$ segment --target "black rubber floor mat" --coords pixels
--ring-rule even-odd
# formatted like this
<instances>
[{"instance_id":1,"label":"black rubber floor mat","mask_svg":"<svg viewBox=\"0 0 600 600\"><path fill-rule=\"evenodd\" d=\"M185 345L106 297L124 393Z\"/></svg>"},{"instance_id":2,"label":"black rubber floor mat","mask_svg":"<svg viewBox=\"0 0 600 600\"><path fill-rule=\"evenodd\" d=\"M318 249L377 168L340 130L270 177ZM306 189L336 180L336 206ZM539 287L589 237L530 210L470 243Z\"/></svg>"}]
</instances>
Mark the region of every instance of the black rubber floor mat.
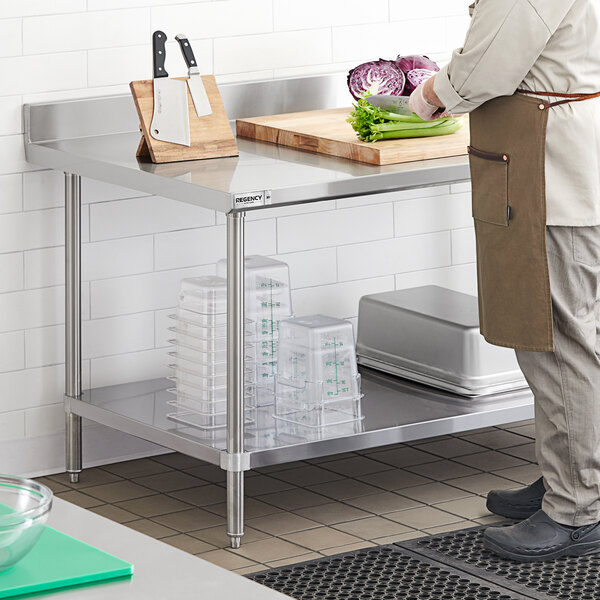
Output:
<instances>
[{"instance_id":1,"label":"black rubber floor mat","mask_svg":"<svg viewBox=\"0 0 600 600\"><path fill-rule=\"evenodd\" d=\"M395 545L370 548L265 571L247 576L253 580L298 600L524 600L529 598L465 573L434 560L423 557Z\"/></svg>"},{"instance_id":2,"label":"black rubber floor mat","mask_svg":"<svg viewBox=\"0 0 600 600\"><path fill-rule=\"evenodd\" d=\"M600 555L581 557L568 557L542 563L521 563L501 558L483 549L483 532L486 526L472 528L409 541L398 544L401 548L415 551L425 559L440 561L461 571L536 600L600 600Z\"/></svg>"}]
</instances>

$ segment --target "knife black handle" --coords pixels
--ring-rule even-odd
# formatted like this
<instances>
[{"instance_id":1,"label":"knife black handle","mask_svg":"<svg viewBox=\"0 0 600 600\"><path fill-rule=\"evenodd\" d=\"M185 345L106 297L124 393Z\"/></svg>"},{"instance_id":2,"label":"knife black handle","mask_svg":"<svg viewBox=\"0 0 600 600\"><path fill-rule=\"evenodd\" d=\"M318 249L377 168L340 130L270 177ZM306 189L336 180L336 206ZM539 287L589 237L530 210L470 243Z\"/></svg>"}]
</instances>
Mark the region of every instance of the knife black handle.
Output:
<instances>
[{"instance_id":1,"label":"knife black handle","mask_svg":"<svg viewBox=\"0 0 600 600\"><path fill-rule=\"evenodd\" d=\"M165 33L159 30L158 30L153 33L152 42L153 40L153 77L156 78L168 77L168 74L165 68L166 52L166 40L167 38Z\"/></svg>"},{"instance_id":2,"label":"knife black handle","mask_svg":"<svg viewBox=\"0 0 600 600\"><path fill-rule=\"evenodd\" d=\"M182 34L179 34L175 37L179 44L187 66L189 70L189 68L197 67L196 60L191 46L186 36Z\"/></svg>"}]
</instances>

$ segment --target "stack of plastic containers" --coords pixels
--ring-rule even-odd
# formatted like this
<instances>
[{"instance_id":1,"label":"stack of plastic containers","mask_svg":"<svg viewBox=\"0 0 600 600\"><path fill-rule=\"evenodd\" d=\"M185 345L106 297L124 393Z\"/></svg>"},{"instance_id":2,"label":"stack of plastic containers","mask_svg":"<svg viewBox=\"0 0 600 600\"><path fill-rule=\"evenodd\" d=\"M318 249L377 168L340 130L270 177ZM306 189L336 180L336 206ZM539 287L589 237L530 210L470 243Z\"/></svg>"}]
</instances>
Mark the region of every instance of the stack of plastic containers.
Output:
<instances>
[{"instance_id":1,"label":"stack of plastic containers","mask_svg":"<svg viewBox=\"0 0 600 600\"><path fill-rule=\"evenodd\" d=\"M279 321L292 317L292 310L289 268L284 262L258 255L252 255L245 258L245 313L248 320L255 322L255 332L253 352L256 363L256 384L257 406L273 405L274 401L275 375L277 370L279 329ZM222 260L217 263L217 274L226 278L226 261Z\"/></svg>"},{"instance_id":2,"label":"stack of plastic containers","mask_svg":"<svg viewBox=\"0 0 600 600\"><path fill-rule=\"evenodd\" d=\"M360 421L362 417L360 376L357 369L353 330L352 324L347 321L320 315L281 320L279 330L279 357L276 381L275 410L274 415L276 419L309 428L321 428Z\"/></svg>"},{"instance_id":3,"label":"stack of plastic containers","mask_svg":"<svg viewBox=\"0 0 600 600\"><path fill-rule=\"evenodd\" d=\"M169 316L174 320L174 325L168 329L176 335L170 342L176 347L170 354L174 359L172 379L176 387L170 390L177 398L168 402L177 409L167 416L173 420L202 429L211 430L226 426L227 384L227 285L225 279L213 275L182 280L179 297L179 306L175 314ZM249 354L246 359L246 422L250 423L255 420L255 384L256 368L251 356L252 344L251 333L247 333Z\"/></svg>"}]
</instances>

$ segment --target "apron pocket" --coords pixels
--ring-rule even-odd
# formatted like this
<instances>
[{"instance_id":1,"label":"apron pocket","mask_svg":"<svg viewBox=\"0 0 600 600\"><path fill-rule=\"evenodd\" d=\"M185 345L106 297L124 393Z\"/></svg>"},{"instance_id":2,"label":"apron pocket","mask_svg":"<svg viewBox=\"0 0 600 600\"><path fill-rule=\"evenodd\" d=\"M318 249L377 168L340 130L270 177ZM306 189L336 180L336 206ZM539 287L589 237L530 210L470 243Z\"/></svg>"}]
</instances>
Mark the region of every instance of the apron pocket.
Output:
<instances>
[{"instance_id":1,"label":"apron pocket","mask_svg":"<svg viewBox=\"0 0 600 600\"><path fill-rule=\"evenodd\" d=\"M508 168L510 160L508 155L484 151L468 146L472 184L472 215L474 219L501 226L508 226L510 217L510 207L508 203Z\"/></svg>"}]
</instances>

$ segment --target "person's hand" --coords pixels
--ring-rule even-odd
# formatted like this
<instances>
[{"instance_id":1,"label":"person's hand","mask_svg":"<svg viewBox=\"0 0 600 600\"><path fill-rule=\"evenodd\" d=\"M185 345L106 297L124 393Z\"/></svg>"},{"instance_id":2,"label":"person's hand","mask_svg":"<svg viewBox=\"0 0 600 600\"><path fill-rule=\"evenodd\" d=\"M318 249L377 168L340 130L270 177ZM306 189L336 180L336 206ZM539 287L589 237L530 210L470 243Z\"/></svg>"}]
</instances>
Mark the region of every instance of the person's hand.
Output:
<instances>
[{"instance_id":1,"label":"person's hand","mask_svg":"<svg viewBox=\"0 0 600 600\"><path fill-rule=\"evenodd\" d=\"M433 96L437 97L433 91L433 81L434 77L421 84L413 91L409 99L409 108L422 119L429 121L437 119L449 115L442 106L430 103L425 96L426 92L428 92Z\"/></svg>"}]
</instances>

